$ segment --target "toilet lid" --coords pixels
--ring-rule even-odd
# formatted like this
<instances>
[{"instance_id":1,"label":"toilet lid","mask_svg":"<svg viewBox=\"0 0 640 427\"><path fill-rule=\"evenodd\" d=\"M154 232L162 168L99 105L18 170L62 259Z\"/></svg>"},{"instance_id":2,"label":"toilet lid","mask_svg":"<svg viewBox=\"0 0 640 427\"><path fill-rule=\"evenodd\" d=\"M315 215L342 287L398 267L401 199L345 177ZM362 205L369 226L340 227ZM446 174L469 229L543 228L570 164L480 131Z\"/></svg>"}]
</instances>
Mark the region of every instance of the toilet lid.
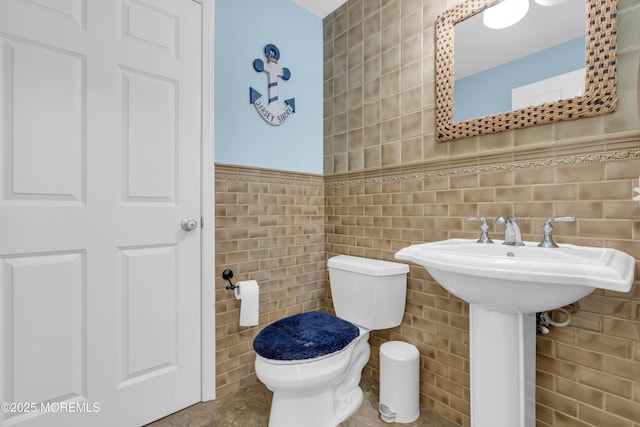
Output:
<instances>
[{"instance_id":1,"label":"toilet lid","mask_svg":"<svg viewBox=\"0 0 640 427\"><path fill-rule=\"evenodd\" d=\"M327 355L342 350L361 334L358 327L344 320L323 312L306 312L283 318L265 327L254 339L254 348L257 354L267 359L287 361L312 359Z\"/></svg>"}]
</instances>

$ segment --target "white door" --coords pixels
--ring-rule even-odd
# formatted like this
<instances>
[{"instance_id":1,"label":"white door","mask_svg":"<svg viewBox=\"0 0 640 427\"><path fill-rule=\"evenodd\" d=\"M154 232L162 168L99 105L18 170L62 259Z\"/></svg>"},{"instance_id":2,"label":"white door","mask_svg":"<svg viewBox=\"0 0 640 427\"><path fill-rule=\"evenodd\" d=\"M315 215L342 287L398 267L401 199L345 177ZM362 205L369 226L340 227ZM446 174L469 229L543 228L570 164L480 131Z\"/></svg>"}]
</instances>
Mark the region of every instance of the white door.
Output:
<instances>
[{"instance_id":1,"label":"white door","mask_svg":"<svg viewBox=\"0 0 640 427\"><path fill-rule=\"evenodd\" d=\"M200 283L201 17L201 5L192 0L0 0L0 405L0 426L139 426L200 400ZM196 218L196 230L186 231L181 228L182 219Z\"/></svg>"}]
</instances>

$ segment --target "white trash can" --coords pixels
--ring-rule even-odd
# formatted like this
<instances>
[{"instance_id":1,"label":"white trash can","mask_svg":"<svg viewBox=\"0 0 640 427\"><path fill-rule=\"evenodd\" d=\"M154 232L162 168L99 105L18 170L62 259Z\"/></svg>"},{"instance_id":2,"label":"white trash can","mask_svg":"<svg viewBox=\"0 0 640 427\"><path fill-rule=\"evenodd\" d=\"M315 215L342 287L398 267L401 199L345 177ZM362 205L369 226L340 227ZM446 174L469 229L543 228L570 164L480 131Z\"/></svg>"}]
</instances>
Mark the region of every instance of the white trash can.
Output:
<instances>
[{"instance_id":1,"label":"white trash can","mask_svg":"<svg viewBox=\"0 0 640 427\"><path fill-rule=\"evenodd\" d=\"M410 423L416 421L420 414L419 399L419 373L420 355L418 350L414 345L399 341L391 341L382 344L380 348L380 360L379 409L382 420L388 423Z\"/></svg>"}]
</instances>

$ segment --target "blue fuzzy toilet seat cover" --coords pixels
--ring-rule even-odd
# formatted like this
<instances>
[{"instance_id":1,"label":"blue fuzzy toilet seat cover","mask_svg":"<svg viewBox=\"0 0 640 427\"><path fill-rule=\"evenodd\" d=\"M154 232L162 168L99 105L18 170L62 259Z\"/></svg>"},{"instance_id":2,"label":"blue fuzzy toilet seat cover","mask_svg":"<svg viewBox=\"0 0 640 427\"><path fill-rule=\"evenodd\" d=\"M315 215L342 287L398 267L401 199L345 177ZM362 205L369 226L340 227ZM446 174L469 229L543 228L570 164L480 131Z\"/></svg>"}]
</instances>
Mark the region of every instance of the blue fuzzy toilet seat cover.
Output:
<instances>
[{"instance_id":1,"label":"blue fuzzy toilet seat cover","mask_svg":"<svg viewBox=\"0 0 640 427\"><path fill-rule=\"evenodd\" d=\"M351 323L324 312L306 312L283 318L265 327L256 337L253 344L256 353L267 359L285 361L304 360L325 356L343 349L359 336L359 328Z\"/></svg>"}]
</instances>

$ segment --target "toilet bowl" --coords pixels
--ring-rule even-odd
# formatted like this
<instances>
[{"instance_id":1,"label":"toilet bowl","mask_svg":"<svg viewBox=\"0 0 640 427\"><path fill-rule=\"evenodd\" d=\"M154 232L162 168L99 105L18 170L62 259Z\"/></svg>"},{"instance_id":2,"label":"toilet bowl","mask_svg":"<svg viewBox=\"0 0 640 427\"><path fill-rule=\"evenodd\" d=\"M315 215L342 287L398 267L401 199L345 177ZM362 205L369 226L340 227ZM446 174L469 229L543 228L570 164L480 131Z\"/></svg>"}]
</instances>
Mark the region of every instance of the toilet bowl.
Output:
<instances>
[{"instance_id":1,"label":"toilet bowl","mask_svg":"<svg viewBox=\"0 0 640 427\"><path fill-rule=\"evenodd\" d=\"M369 338L370 330L391 328L399 325L403 318L406 299L406 275L409 269L406 264L342 255L329 259L328 264L331 288L336 316L320 312L301 313L282 319L264 328L253 341L256 354L255 368L258 379L273 392L273 397L269 421L269 427L332 427L345 420L358 409L363 399L363 392L359 386L362 370L369 360L370 352Z\"/></svg>"},{"instance_id":2,"label":"toilet bowl","mask_svg":"<svg viewBox=\"0 0 640 427\"><path fill-rule=\"evenodd\" d=\"M269 421L269 426L315 426L320 427L335 426L358 409L363 399L363 393L359 386L361 373L369 358L370 350L368 342L369 332L364 330L361 335L350 343L346 348L327 356L312 359L308 361L295 361L285 362L269 360L258 355L255 362L256 375L274 393Z\"/></svg>"}]
</instances>

